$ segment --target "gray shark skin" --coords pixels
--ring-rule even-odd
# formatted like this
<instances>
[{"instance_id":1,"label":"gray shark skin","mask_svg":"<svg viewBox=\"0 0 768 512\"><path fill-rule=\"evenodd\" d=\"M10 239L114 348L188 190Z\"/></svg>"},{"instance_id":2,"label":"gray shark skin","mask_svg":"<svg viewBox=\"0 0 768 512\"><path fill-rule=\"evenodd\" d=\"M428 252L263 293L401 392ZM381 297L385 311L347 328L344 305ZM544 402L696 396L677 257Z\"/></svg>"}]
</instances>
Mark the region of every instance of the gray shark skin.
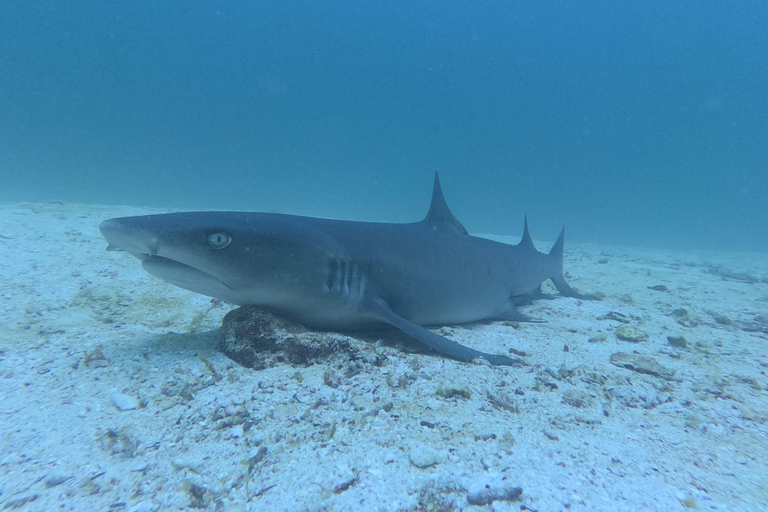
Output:
<instances>
[{"instance_id":1,"label":"gray shark skin","mask_svg":"<svg viewBox=\"0 0 768 512\"><path fill-rule=\"evenodd\" d=\"M536 251L526 225L521 242L515 246L470 236L447 207L436 172L430 210L424 221L406 224L370 223L252 212L189 212L118 218L103 221L98 228L109 245L107 249L126 251L140 260L146 272L179 287L235 304L261 306L312 328L324 330L342 330L363 328L383 323L393 325L439 353L464 362L482 358L495 365L511 365L517 361L506 356L482 353L430 332L422 326L466 323L486 319L534 321L517 311L516 305L534 298L551 298L541 293L540 284L550 278L562 296L589 299L573 290L563 278L563 230L549 254Z\"/></svg>"}]
</instances>

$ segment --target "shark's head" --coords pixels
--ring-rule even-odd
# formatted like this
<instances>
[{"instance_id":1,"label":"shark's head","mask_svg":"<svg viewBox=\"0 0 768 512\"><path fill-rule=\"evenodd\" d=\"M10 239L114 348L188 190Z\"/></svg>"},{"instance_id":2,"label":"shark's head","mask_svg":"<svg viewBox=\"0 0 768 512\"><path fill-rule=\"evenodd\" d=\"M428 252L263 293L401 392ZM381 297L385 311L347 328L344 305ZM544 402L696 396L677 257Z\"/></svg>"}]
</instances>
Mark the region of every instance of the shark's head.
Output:
<instances>
[{"instance_id":1,"label":"shark's head","mask_svg":"<svg viewBox=\"0 0 768 512\"><path fill-rule=\"evenodd\" d=\"M295 300L297 295L307 292L301 288L325 282L327 252L316 248L322 244L313 244L313 233L298 232L290 216L237 212L188 212L109 219L101 223L99 229L109 245L107 250L123 250L141 260L143 268L149 273L174 285L235 304L274 305Z\"/></svg>"}]
</instances>

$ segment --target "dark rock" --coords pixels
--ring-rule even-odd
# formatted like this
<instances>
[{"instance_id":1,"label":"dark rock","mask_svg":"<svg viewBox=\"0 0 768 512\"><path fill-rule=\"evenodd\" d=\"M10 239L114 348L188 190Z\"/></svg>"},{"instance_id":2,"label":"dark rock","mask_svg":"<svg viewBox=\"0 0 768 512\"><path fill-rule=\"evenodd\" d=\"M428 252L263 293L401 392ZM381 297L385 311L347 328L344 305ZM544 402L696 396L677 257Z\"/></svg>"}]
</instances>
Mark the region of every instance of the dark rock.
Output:
<instances>
[{"instance_id":1,"label":"dark rock","mask_svg":"<svg viewBox=\"0 0 768 512\"><path fill-rule=\"evenodd\" d=\"M494 487L487 485L477 489L473 489L468 492L467 500L470 505L482 506L491 504L494 501L512 501L516 500L521 496L523 492L522 488L509 485L501 487Z\"/></svg>"},{"instance_id":2,"label":"dark rock","mask_svg":"<svg viewBox=\"0 0 768 512\"><path fill-rule=\"evenodd\" d=\"M230 311L224 318L217 337L218 348L228 357L242 366L257 369L262 369L282 363L304 366L326 361L333 356L344 355L347 359L358 355L353 345L358 341L336 333L318 333L309 331L297 324L293 324L272 314L256 308L246 306Z\"/></svg>"},{"instance_id":3,"label":"dark rock","mask_svg":"<svg viewBox=\"0 0 768 512\"><path fill-rule=\"evenodd\" d=\"M611 311L604 315L597 317L597 320L612 320L627 324L631 322L630 318L623 314L615 311Z\"/></svg>"},{"instance_id":4,"label":"dark rock","mask_svg":"<svg viewBox=\"0 0 768 512\"><path fill-rule=\"evenodd\" d=\"M645 332L633 326L623 325L618 327L615 332L617 337L622 340L631 342L636 343L642 342L648 340L650 336Z\"/></svg>"},{"instance_id":5,"label":"dark rock","mask_svg":"<svg viewBox=\"0 0 768 512\"><path fill-rule=\"evenodd\" d=\"M733 321L725 315L719 313L711 310L706 312L719 324L724 325L728 325L733 323Z\"/></svg>"},{"instance_id":6,"label":"dark rock","mask_svg":"<svg viewBox=\"0 0 768 512\"><path fill-rule=\"evenodd\" d=\"M670 346L672 346L680 348L686 348L687 346L687 341L684 337L680 336L679 337L673 336L668 336L667 338Z\"/></svg>"}]
</instances>

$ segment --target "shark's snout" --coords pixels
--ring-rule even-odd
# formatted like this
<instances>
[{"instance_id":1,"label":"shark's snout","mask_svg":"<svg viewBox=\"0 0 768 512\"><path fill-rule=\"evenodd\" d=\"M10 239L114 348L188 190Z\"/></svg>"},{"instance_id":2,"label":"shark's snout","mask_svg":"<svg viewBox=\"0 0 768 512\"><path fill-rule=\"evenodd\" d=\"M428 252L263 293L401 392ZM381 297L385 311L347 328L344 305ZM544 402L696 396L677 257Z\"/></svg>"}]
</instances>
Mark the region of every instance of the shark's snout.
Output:
<instances>
[{"instance_id":1,"label":"shark's snout","mask_svg":"<svg viewBox=\"0 0 768 512\"><path fill-rule=\"evenodd\" d=\"M114 251L125 251L130 253L141 260L157 254L157 250L158 242L157 238L150 233L131 224L129 218L116 218L105 220L99 225L99 229L108 244L107 250Z\"/></svg>"},{"instance_id":2,"label":"shark's snout","mask_svg":"<svg viewBox=\"0 0 768 512\"><path fill-rule=\"evenodd\" d=\"M151 274L167 282L188 290L219 298L232 303L238 303L239 298L234 291L223 279L221 270L226 266L213 259L200 258L199 249L194 242L195 236L185 237L180 234L181 230L177 216L166 216L158 215L107 219L98 226L108 245L107 250L127 252L142 261L142 268ZM169 224L177 228L172 238L168 236ZM204 249L211 250L206 245Z\"/></svg>"}]
</instances>

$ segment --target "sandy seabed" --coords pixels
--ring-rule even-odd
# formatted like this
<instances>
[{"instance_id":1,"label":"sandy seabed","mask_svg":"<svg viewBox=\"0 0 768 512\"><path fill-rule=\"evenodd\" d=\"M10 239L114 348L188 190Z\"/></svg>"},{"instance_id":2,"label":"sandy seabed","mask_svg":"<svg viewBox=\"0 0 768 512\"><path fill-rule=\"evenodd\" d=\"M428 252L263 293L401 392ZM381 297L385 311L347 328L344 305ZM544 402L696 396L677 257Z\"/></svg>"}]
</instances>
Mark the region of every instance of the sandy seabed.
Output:
<instances>
[{"instance_id":1,"label":"sandy seabed","mask_svg":"<svg viewBox=\"0 0 768 512\"><path fill-rule=\"evenodd\" d=\"M571 285L582 291L604 293L602 302L560 298L521 307L525 313L548 320L543 325L490 322L440 328L438 332L481 351L521 356L523 364L511 368L462 363L421 352L399 342L351 340L357 351L377 357L352 359L343 353L309 366L278 365L258 371L241 367L216 350L216 330L231 307L171 286L145 273L131 255L107 251L96 225L105 218L161 212L131 207L28 203L0 205L0 508L11 510L153 511L185 509L299 511L391 510L396 511L507 510L768 510L768 255L755 253L680 252L566 243L566 267Z\"/></svg>"}]
</instances>

